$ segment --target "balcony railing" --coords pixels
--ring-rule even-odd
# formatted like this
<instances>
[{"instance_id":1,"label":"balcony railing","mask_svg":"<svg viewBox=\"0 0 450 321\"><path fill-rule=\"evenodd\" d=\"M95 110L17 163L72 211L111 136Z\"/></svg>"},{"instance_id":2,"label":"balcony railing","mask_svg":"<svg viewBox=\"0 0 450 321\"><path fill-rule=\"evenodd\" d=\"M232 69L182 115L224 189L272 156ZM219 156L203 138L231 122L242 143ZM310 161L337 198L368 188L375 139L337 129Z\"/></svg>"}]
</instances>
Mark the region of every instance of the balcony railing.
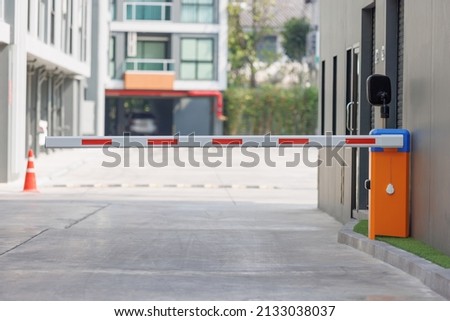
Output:
<instances>
[{"instance_id":1,"label":"balcony railing","mask_svg":"<svg viewBox=\"0 0 450 321\"><path fill-rule=\"evenodd\" d=\"M170 71L174 71L174 60L170 59L159 59L137 58L128 58L125 63L125 71L161 71L165 72Z\"/></svg>"},{"instance_id":2,"label":"balcony railing","mask_svg":"<svg viewBox=\"0 0 450 321\"><path fill-rule=\"evenodd\" d=\"M170 2L128 2L124 3L124 20L140 20L163 21L171 21L172 3Z\"/></svg>"}]
</instances>

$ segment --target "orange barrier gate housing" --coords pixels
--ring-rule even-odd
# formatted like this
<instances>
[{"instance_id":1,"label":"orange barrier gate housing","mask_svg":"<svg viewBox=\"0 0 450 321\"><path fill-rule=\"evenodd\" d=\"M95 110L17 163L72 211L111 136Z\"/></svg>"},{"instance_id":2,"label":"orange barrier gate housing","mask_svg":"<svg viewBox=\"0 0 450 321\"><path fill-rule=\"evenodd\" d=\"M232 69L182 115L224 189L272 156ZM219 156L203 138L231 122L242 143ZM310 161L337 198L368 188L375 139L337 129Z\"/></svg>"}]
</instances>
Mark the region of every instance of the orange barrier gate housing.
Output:
<instances>
[{"instance_id":1,"label":"orange barrier gate housing","mask_svg":"<svg viewBox=\"0 0 450 321\"><path fill-rule=\"evenodd\" d=\"M401 129L377 129L370 132L371 135L403 135L404 143L402 148L371 148L370 159L370 177L369 204L369 238L373 240L377 236L409 237L409 193L410 149L410 134L407 130Z\"/></svg>"}]
</instances>

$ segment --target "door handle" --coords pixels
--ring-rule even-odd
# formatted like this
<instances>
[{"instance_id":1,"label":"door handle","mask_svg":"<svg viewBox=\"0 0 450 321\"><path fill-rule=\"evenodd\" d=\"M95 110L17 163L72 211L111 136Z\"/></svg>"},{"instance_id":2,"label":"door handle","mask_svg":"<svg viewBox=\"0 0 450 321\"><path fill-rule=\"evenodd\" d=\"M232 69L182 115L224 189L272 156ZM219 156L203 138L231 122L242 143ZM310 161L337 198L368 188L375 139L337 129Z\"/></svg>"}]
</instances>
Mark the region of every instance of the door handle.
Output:
<instances>
[{"instance_id":1,"label":"door handle","mask_svg":"<svg viewBox=\"0 0 450 321\"><path fill-rule=\"evenodd\" d=\"M349 102L346 106L346 127L349 132L352 133L355 129L353 126L354 122L353 121L353 107L355 103L352 101L353 102Z\"/></svg>"}]
</instances>

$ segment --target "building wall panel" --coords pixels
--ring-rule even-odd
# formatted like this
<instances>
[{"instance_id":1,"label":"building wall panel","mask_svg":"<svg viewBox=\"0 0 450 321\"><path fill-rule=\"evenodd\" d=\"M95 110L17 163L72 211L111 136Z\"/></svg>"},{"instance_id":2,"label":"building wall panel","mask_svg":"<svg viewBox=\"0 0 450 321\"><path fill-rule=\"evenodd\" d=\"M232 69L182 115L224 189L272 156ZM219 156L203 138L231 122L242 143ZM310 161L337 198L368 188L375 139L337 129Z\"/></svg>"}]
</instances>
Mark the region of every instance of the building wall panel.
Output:
<instances>
[{"instance_id":1,"label":"building wall panel","mask_svg":"<svg viewBox=\"0 0 450 321\"><path fill-rule=\"evenodd\" d=\"M448 196L450 189L450 152L449 154L450 144L449 140L450 134L450 109L449 107L450 95L448 88L450 81L450 67L448 63L450 48L450 22L448 18L450 14L450 2L442 0L434 3L433 9L432 60L433 61L432 72L433 78L432 89L433 104L430 109L432 109L432 146L431 144L433 158L431 160L431 189L430 193L431 201L429 213L430 217L430 243L450 253L450 201Z\"/></svg>"},{"instance_id":2,"label":"building wall panel","mask_svg":"<svg viewBox=\"0 0 450 321\"><path fill-rule=\"evenodd\" d=\"M320 5L321 61L325 61L325 87L324 100L325 132L331 132L333 124L333 58L337 56L336 110L336 134L345 134L346 110L346 58L348 49L361 45L361 23L362 9L370 5L373 1L365 0L347 0L343 1L321 0ZM319 156L323 163L319 170L319 207L332 215L341 222L347 222L351 217L351 209L348 204L351 190L351 150L344 150L339 153L346 161L347 166L342 167L335 162L330 166L326 166L326 155L328 151L324 149L319 152Z\"/></svg>"}]
</instances>

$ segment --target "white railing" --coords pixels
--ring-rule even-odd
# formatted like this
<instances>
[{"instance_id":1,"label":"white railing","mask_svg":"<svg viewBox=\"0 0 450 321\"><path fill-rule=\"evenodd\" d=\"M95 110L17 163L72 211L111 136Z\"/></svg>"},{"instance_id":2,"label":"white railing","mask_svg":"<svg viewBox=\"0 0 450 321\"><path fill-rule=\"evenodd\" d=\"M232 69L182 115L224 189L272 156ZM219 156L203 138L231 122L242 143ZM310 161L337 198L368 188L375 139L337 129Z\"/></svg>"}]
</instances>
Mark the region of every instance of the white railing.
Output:
<instances>
[{"instance_id":1,"label":"white railing","mask_svg":"<svg viewBox=\"0 0 450 321\"><path fill-rule=\"evenodd\" d=\"M172 7L173 4L170 2L144 2L134 1L132 2L126 2L123 4L124 20L141 20L164 21L171 21Z\"/></svg>"},{"instance_id":2,"label":"white railing","mask_svg":"<svg viewBox=\"0 0 450 321\"><path fill-rule=\"evenodd\" d=\"M127 58L124 65L125 70L132 71L174 71L174 60L170 59L160 59L138 58Z\"/></svg>"}]
</instances>

